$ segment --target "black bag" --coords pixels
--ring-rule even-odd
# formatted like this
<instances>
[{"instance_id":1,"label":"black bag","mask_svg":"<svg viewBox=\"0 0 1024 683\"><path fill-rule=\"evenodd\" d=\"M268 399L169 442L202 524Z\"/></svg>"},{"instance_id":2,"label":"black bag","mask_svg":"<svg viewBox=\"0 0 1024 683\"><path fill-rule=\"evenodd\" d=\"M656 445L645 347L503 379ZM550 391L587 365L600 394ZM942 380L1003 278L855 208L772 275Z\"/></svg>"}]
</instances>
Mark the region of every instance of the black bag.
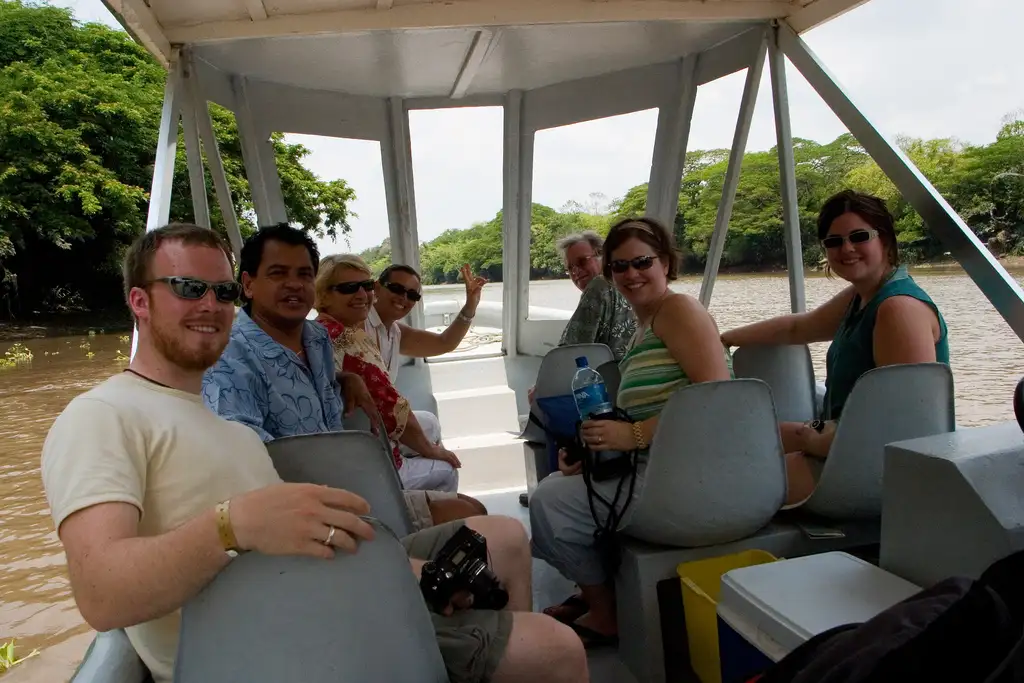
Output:
<instances>
[{"instance_id":1,"label":"black bag","mask_svg":"<svg viewBox=\"0 0 1024 683\"><path fill-rule=\"evenodd\" d=\"M929 683L936 681L963 683L1024 683L1024 554L1023 550L992 564L976 582L965 578L950 578L920 592L862 624L840 626L820 634L801 645L755 680L760 683Z\"/></svg>"}]
</instances>

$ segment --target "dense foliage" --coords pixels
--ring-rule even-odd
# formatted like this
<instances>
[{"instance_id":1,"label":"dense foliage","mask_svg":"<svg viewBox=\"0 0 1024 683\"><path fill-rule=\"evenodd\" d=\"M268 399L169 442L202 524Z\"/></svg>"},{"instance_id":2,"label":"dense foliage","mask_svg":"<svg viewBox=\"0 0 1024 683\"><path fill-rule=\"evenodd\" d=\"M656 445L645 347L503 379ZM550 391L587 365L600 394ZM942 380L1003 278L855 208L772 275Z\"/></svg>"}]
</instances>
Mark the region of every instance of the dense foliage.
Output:
<instances>
[{"instance_id":1,"label":"dense foliage","mask_svg":"<svg viewBox=\"0 0 1024 683\"><path fill-rule=\"evenodd\" d=\"M0 0L0 317L119 305L119 261L124 248L145 226L165 77L163 68L123 32L102 25L77 23L69 10L12 0ZM285 143L279 135L274 140L286 206L291 220L317 233L333 235L348 232L349 205L355 193L344 181L322 181L301 165L309 150ZM210 107L237 214L245 232L253 230L253 211L233 114L219 106ZM179 138L171 220L193 220L183 139ZM207 186L214 228L224 229L209 176Z\"/></svg>"},{"instance_id":2,"label":"dense foliage","mask_svg":"<svg viewBox=\"0 0 1024 683\"><path fill-rule=\"evenodd\" d=\"M1024 254L1024 114L1008 115L996 140L988 145L970 146L951 139L929 140L902 138L897 143L994 253L1001 255ZM816 213L825 199L840 189L850 187L883 196L895 214L902 253L909 262L942 259L945 249L850 134L844 134L826 145L803 139L794 140L799 205L805 263L816 267L822 258L815 227ZM777 150L746 153L722 263L724 267L767 268L785 266ZM688 152L680 187L679 210L674 229L679 244L685 249L689 269L704 267L728 162L728 149ZM646 206L647 184L635 186L605 212L595 213L571 204L559 211L535 203L532 214L531 268L533 278L566 276L553 245L560 236L583 229L593 229L602 234L619 218L643 214ZM492 220L464 230L450 230L422 246L421 261L425 282L453 282L462 263L468 263L494 281L501 278L501 212ZM387 242L363 254L377 267L389 261L390 251Z\"/></svg>"}]
</instances>

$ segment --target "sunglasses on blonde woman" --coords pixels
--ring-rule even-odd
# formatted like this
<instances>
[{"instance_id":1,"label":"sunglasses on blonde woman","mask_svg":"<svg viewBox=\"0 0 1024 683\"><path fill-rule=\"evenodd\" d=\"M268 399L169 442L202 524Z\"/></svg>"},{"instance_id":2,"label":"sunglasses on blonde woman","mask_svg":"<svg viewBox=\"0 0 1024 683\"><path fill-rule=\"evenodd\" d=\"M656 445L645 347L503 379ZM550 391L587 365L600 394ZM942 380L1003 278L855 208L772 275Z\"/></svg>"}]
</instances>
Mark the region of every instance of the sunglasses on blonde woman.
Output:
<instances>
[{"instance_id":1,"label":"sunglasses on blonde woman","mask_svg":"<svg viewBox=\"0 0 1024 683\"><path fill-rule=\"evenodd\" d=\"M655 261L656 256L642 256L627 260L620 259L611 261L609 264L610 269L615 273L621 274L626 272L631 266L638 271L644 271L650 269Z\"/></svg>"},{"instance_id":2,"label":"sunglasses on blonde woman","mask_svg":"<svg viewBox=\"0 0 1024 683\"><path fill-rule=\"evenodd\" d=\"M363 281L358 281L348 282L331 285L329 289L338 293L346 295L350 295L356 293L360 288L368 292L372 292L374 287L374 280L365 280Z\"/></svg>"}]
</instances>

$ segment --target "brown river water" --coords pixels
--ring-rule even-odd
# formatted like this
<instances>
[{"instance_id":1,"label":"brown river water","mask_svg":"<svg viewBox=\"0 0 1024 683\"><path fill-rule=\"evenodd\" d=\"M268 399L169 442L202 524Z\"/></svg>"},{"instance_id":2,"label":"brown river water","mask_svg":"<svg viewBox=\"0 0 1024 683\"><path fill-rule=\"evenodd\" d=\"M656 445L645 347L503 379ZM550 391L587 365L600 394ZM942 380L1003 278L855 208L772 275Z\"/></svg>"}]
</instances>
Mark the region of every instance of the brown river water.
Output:
<instances>
[{"instance_id":1,"label":"brown river water","mask_svg":"<svg viewBox=\"0 0 1024 683\"><path fill-rule=\"evenodd\" d=\"M57 337L24 341L34 357L29 367L0 371L0 549L0 644L16 638L18 654L24 655L39 647L41 654L14 668L4 677L7 682L51 683L68 680L93 635L80 617L70 592L63 553L50 519L39 476L39 459L42 443L54 418L72 398L124 367L117 357L130 351L130 343L119 335L97 333L93 336ZM942 271L928 270L914 275L936 301L947 320L956 390L957 424L976 426L1012 420L1012 391L1024 371L1024 347L968 277L958 270ZM722 276L716 285L711 310L722 330L788 311L788 281L784 275ZM572 310L579 295L568 281L532 283L530 304ZM820 304L842 287L841 282L811 276L806 285L808 308ZM461 286L429 288L426 299L461 297ZM823 380L825 343L812 347L817 377ZM701 279L687 276L674 287L696 296ZM501 301L500 284L486 287L484 299ZM11 345L0 343L0 355Z\"/></svg>"}]
</instances>

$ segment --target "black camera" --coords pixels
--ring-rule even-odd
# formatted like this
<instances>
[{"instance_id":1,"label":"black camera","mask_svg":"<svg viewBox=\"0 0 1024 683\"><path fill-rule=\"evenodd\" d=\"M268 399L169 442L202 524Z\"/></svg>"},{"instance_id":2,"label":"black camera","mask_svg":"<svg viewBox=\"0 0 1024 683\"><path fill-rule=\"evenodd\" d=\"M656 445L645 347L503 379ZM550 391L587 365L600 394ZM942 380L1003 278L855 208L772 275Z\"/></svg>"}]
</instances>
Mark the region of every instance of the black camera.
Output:
<instances>
[{"instance_id":1,"label":"black camera","mask_svg":"<svg viewBox=\"0 0 1024 683\"><path fill-rule=\"evenodd\" d=\"M510 596L487 565L487 547L485 538L467 526L462 526L444 546L434 560L426 562L422 569L420 587L425 599L435 612L440 613L448 606L453 596L460 591L467 591L473 595L473 609L504 609Z\"/></svg>"}]
</instances>

